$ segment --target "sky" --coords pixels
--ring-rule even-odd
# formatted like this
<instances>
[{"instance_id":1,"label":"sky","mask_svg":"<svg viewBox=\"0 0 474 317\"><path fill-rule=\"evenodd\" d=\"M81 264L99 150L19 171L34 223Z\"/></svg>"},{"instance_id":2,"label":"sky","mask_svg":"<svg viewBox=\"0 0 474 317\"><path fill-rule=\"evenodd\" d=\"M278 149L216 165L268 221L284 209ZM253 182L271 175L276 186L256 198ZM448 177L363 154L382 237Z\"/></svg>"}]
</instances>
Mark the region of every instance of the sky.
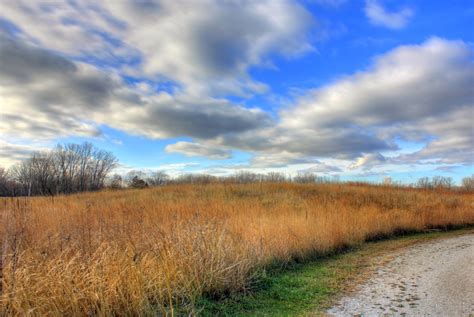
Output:
<instances>
[{"instance_id":1,"label":"sky","mask_svg":"<svg viewBox=\"0 0 474 317\"><path fill-rule=\"evenodd\" d=\"M436 175L451 177L457 182L474 173L474 1L350 0L314 0L300 1L272 0L250 1L231 0L95 1L20 1L0 0L0 165L8 167L22 160L33 151L43 151L59 143L88 141L115 154L120 161L119 174L131 169L162 170L172 175L187 173L207 173L220 176L244 170L259 173L280 172L291 175L305 171L341 179L379 182L386 177L405 183Z\"/></svg>"}]
</instances>

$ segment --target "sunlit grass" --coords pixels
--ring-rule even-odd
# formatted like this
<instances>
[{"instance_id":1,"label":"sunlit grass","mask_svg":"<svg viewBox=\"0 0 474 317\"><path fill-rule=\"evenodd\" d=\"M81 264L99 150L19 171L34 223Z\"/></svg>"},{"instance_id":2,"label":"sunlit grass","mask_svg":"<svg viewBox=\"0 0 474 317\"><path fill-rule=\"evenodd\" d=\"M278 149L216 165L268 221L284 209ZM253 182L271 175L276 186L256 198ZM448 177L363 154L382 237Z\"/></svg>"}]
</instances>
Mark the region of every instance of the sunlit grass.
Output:
<instances>
[{"instance_id":1,"label":"sunlit grass","mask_svg":"<svg viewBox=\"0 0 474 317\"><path fill-rule=\"evenodd\" d=\"M172 314L177 311L194 312L196 302L202 297L220 297L233 293L245 291L254 277L266 266L311 258L346 246L358 244L369 238L388 235L400 230L409 231L429 228L474 224L473 194L445 191L438 192L385 187L338 185L256 184L239 185L225 184L203 185L175 185L143 190L131 190L90 193L70 196L5 199L1 200L2 274L1 314L22 314L102 315L119 314L140 315Z\"/></svg>"}]
</instances>

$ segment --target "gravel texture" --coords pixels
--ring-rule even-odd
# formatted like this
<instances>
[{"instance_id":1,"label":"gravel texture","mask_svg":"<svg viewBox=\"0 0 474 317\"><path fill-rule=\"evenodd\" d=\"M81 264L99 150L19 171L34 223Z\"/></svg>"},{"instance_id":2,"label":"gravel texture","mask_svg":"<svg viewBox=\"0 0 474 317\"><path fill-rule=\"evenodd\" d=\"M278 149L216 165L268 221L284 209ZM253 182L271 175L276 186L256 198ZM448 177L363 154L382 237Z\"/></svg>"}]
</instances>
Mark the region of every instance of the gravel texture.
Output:
<instances>
[{"instance_id":1,"label":"gravel texture","mask_svg":"<svg viewBox=\"0 0 474 317\"><path fill-rule=\"evenodd\" d=\"M328 310L327 314L337 316L474 316L474 234L467 235L434 241L410 247L394 254L394 259L376 271L372 278L363 284L357 287L353 293L341 299L335 306Z\"/></svg>"}]
</instances>

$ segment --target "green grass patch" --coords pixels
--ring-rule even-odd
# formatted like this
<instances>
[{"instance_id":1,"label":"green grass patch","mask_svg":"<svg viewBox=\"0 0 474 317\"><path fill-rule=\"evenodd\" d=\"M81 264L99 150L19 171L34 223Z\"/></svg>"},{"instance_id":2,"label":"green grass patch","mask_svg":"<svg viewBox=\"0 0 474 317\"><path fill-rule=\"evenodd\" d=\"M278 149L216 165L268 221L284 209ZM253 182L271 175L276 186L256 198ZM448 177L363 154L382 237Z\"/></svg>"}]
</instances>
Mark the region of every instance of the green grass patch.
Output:
<instances>
[{"instance_id":1,"label":"green grass patch","mask_svg":"<svg viewBox=\"0 0 474 317\"><path fill-rule=\"evenodd\" d=\"M283 268L273 267L263 272L255 282L252 291L245 294L236 294L220 299L203 298L197 303L199 314L205 316L288 316L317 315L329 307L338 296L360 282L369 275L371 268L384 262L383 255L404 247L417 243L434 239L454 236L474 232L473 228L443 232L436 232L411 234L390 239L366 243L345 251L303 263L293 263Z\"/></svg>"}]
</instances>

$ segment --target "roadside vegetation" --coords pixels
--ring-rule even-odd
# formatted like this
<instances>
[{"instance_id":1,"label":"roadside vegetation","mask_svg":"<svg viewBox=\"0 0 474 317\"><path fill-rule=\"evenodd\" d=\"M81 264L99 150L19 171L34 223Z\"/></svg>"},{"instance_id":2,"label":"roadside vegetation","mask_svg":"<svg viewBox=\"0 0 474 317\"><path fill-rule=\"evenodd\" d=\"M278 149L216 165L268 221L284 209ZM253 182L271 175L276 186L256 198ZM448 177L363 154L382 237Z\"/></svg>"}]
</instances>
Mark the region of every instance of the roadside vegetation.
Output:
<instances>
[{"instance_id":1,"label":"roadside vegetation","mask_svg":"<svg viewBox=\"0 0 474 317\"><path fill-rule=\"evenodd\" d=\"M265 278L265 273L274 268L291 266L358 245L365 241L402 233L437 228L445 229L474 225L473 192L442 188L422 189L356 184L306 184L261 182L245 184L211 182L207 184L181 184L126 190L109 190L87 193L41 197L4 198L0 199L1 275L0 314L5 315L115 315L147 315L184 313L215 312L212 302L253 292Z\"/></svg>"},{"instance_id":2,"label":"roadside vegetation","mask_svg":"<svg viewBox=\"0 0 474 317\"><path fill-rule=\"evenodd\" d=\"M392 252L408 247L415 244L467 234L474 234L474 227L469 229L463 229L447 231L435 230L426 231L421 233L409 233L388 239L378 239L342 250L328 255L304 262L292 262L285 266L272 267L264 271L254 284L252 291L246 294L239 294L221 299L203 298L200 303L200 314L206 316L315 316L324 315L325 311L333 305L339 297L350 292L355 287L370 277L374 270L393 258Z\"/></svg>"}]
</instances>

